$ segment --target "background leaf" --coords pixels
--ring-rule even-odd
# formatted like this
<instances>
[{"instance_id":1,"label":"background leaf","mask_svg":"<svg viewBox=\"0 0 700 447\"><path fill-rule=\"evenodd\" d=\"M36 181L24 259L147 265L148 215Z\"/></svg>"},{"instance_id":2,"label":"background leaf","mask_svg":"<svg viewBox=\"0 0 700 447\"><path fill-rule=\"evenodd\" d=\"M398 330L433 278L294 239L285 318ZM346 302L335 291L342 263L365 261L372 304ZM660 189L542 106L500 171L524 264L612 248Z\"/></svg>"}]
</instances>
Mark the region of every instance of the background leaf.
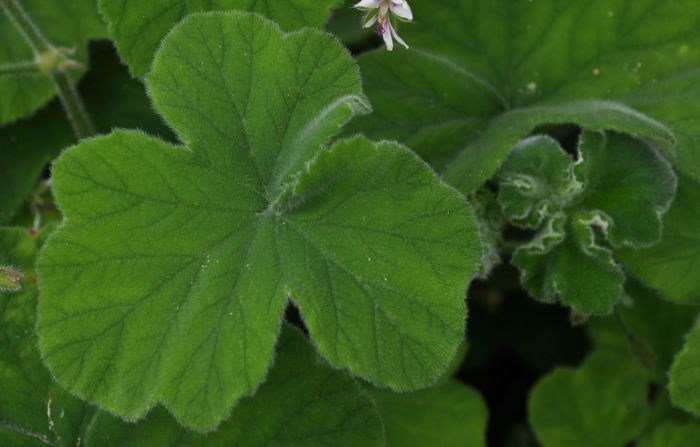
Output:
<instances>
[{"instance_id":1,"label":"background leaf","mask_svg":"<svg viewBox=\"0 0 700 447\"><path fill-rule=\"evenodd\" d=\"M666 298L679 303L700 303L700 237L697 232L700 219L697 205L700 200L700 185L686 176L679 176L678 191L670 209L663 218L663 234L660 242L652 247L640 250L625 250L620 253L620 258L626 269L634 276L646 284L658 290Z\"/></svg>"},{"instance_id":2,"label":"background leaf","mask_svg":"<svg viewBox=\"0 0 700 447\"><path fill-rule=\"evenodd\" d=\"M488 414L485 403L477 391L454 380L450 380L434 387L409 393L399 393L369 388L383 419L386 432L386 447L406 447L436 445L443 447L459 447L463 446L484 447L486 425Z\"/></svg>"},{"instance_id":3,"label":"background leaf","mask_svg":"<svg viewBox=\"0 0 700 447\"><path fill-rule=\"evenodd\" d=\"M37 0L15 0L29 16L48 41L56 47L74 49L76 53L72 58L84 64L87 60L87 40L105 37L106 31L94 0L65 0L61 2ZM32 114L50 101L55 95L55 89L51 77L39 74L0 76L0 126ZM35 61L35 56L31 48L5 12L0 6L0 66ZM14 0L3 0L3 3L14 3ZM77 73L72 73L74 79L79 77Z\"/></svg>"},{"instance_id":4,"label":"background leaf","mask_svg":"<svg viewBox=\"0 0 700 447\"><path fill-rule=\"evenodd\" d=\"M134 3L127 0L99 0L101 11L108 23L110 36L115 42L121 56L136 77L143 78L149 70L154 56L162 40L175 24L190 14L201 12L238 10L258 13L277 22L286 31L292 31L308 26L323 27L329 17L331 9L339 5L343 0L287 0L283 1L269 0L215 0L211 1L199 0L152 0Z\"/></svg>"},{"instance_id":5,"label":"background leaf","mask_svg":"<svg viewBox=\"0 0 700 447\"><path fill-rule=\"evenodd\" d=\"M622 355L613 351L598 350L591 354L578 369L557 368L543 379L533 388L529 403L529 419L538 439L544 447L589 447L593 446L608 447L622 447L637 437L644 426L648 411L647 405L646 372L631 356Z\"/></svg>"},{"instance_id":6,"label":"background leaf","mask_svg":"<svg viewBox=\"0 0 700 447\"><path fill-rule=\"evenodd\" d=\"M700 322L687 334L684 347L678 354L675 359L669 374L669 389L673 403L685 410L693 413L696 415L700 415L700 375L697 374L697 369L700 362Z\"/></svg>"},{"instance_id":7,"label":"background leaf","mask_svg":"<svg viewBox=\"0 0 700 447\"><path fill-rule=\"evenodd\" d=\"M358 128L366 128L371 136L397 138L407 143L428 159L438 158L440 166L447 163L446 180L464 192L470 192L490 177L513 145L539 124L572 122L591 129L613 129L638 134L646 126L642 134L657 133L658 123L633 113L604 113L595 127L589 124L592 114L571 102L586 100L608 100L630 105L671 128L679 143L677 152L671 152L678 169L700 179L698 135L694 102L698 83L693 81L700 62L700 12L692 0L661 2L550 0L533 2L447 1L414 0L411 4L416 21L399 30L412 49L389 55L379 50L360 57L369 97L377 107L374 115L357 123Z\"/></svg>"}]
</instances>

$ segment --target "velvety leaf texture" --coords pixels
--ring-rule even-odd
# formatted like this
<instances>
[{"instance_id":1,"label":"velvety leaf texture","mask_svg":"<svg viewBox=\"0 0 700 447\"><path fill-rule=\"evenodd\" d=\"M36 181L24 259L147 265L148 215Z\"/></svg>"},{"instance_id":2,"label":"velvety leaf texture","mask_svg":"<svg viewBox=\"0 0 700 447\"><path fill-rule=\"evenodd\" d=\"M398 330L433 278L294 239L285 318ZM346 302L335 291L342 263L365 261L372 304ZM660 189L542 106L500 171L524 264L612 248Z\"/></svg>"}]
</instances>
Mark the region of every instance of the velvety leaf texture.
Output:
<instances>
[{"instance_id":1,"label":"velvety leaf texture","mask_svg":"<svg viewBox=\"0 0 700 447\"><path fill-rule=\"evenodd\" d=\"M429 168L407 149L390 143L372 143L361 137L343 141L328 149L321 146L354 114L367 110L356 66L337 40L317 29L285 34L275 24L257 15L233 12L193 15L178 25L162 44L147 82L155 106L187 146L174 146L136 131L120 131L86 141L64 153L54 165L54 191L66 221L45 246L39 264L43 294L39 308L40 349L56 378L73 392L127 419L141 418L159 400L184 423L199 430L216 427L241 396L255 391L271 363L281 317L290 298L298 307L320 353L330 361L376 383L398 389L412 389L432 383L448 365L462 339L465 322L464 290L481 256L476 225L465 199L442 183Z\"/></svg>"},{"instance_id":2,"label":"velvety leaf texture","mask_svg":"<svg viewBox=\"0 0 700 447\"><path fill-rule=\"evenodd\" d=\"M87 40L105 37L105 30L94 0L71 0L55 1L35 0L1 0L0 7L0 66L8 67L13 64L35 62L35 55L30 46L3 8L7 5L15 10L17 4L27 16L28 15L42 33L43 38L56 47L71 48L77 52L71 58L83 63L87 61ZM51 77L37 74L29 75L0 75L0 125L8 123L22 117L30 115L46 104L56 93Z\"/></svg>"},{"instance_id":3,"label":"velvety leaf texture","mask_svg":"<svg viewBox=\"0 0 700 447\"><path fill-rule=\"evenodd\" d=\"M244 398L241 404L216 432L204 436L187 430L162 408L155 410L143 421L137 424L127 423L104 412L99 412L72 396L52 381L48 371L43 367L34 332L37 295L33 267L39 242L44 238L46 230L33 237L24 228L0 228L0 264L12 264L26 273L22 291L11 295L0 293L0 378L0 445L11 447L41 446L68 447L79 445L89 447L115 446L226 446L247 447L276 445L293 446L383 446L383 427L372 398L346 373L331 369L315 352L299 331L288 326L283 328L275 364L256 396Z\"/></svg>"},{"instance_id":4,"label":"velvety leaf texture","mask_svg":"<svg viewBox=\"0 0 700 447\"><path fill-rule=\"evenodd\" d=\"M86 434L85 447L116 445L123 447L173 447L180 446L237 447L289 446L320 447L324 446L353 447L357 446L378 447L383 445L383 427L376 408L369 395L350 377L343 372L333 370L320 358L298 330L288 326L283 329L278 346L277 359L265 382L253 397L243 399L228 421L224 422L216 432L203 435L187 430L181 426L163 409L154 410L146 419L136 425L126 423L102 411L91 422Z\"/></svg>"},{"instance_id":5,"label":"velvety leaf texture","mask_svg":"<svg viewBox=\"0 0 700 447\"><path fill-rule=\"evenodd\" d=\"M382 50L359 57L369 96L376 107L374 115L358 121L357 128L367 129L369 136L397 138L415 148L424 157L445 169L446 180L466 193L478 187L494 173L512 146L540 124L570 122L591 129L612 129L642 135L672 132L677 148L669 152L680 171L700 179L698 72L700 65L700 10L694 0L667 2L615 0L609 1L563 0L514 1L450 0L445 1L417 0L410 2L416 21L399 30L412 49L387 55ZM591 127L592 114L581 107L580 101L609 101L593 107L600 111ZM652 118L645 117L620 104L628 105Z\"/></svg>"},{"instance_id":6,"label":"velvety leaf texture","mask_svg":"<svg viewBox=\"0 0 700 447\"><path fill-rule=\"evenodd\" d=\"M171 28L189 14L200 12L236 10L259 13L279 23L284 30L293 31L307 26L322 27L328 19L331 9L339 5L342 0L198 0L150 0L146 1L114 0L98 0L101 11L108 23L110 35L115 42L122 58L128 65L135 76L143 78L150 69L153 57L161 42Z\"/></svg>"},{"instance_id":7,"label":"velvety leaf texture","mask_svg":"<svg viewBox=\"0 0 700 447\"><path fill-rule=\"evenodd\" d=\"M558 300L584 313L607 313L621 296L624 277L613 256L613 250L602 242L608 242L613 248L650 246L661 237L661 218L673 198L676 182L672 168L650 145L622 134L585 131L582 135L579 147L579 160L574 163L557 142L548 137L535 136L518 143L496 177L500 182L498 199L504 213L514 225L538 230L531 242L517 246L512 261L522 272L523 285L536 297L549 302ZM597 240L596 231L600 232L606 241Z\"/></svg>"},{"instance_id":8,"label":"velvety leaf texture","mask_svg":"<svg viewBox=\"0 0 700 447\"><path fill-rule=\"evenodd\" d=\"M386 432L386 447L408 447L438 445L442 447L459 447L463 446L484 447L486 443L485 436L488 413L485 403L478 392L458 382L450 380L434 387L409 393L394 393L383 390L371 389L370 392L376 403L383 420Z\"/></svg>"},{"instance_id":9,"label":"velvety leaf texture","mask_svg":"<svg viewBox=\"0 0 700 447\"><path fill-rule=\"evenodd\" d=\"M666 214L663 221L663 234L660 242L652 247L640 250L627 250L621 253L620 259L629 272L643 282L661 292L665 298L681 303L700 303L700 235L698 231L700 219L700 212L698 206L700 202L700 185L686 176L680 176L677 194L670 209Z\"/></svg>"},{"instance_id":10,"label":"velvety leaf texture","mask_svg":"<svg viewBox=\"0 0 700 447\"><path fill-rule=\"evenodd\" d=\"M578 369L557 368L538 383L531 392L528 407L529 420L538 440L546 447L623 447L636 438L644 427L648 413L646 373L634 357L613 351L599 350L591 354Z\"/></svg>"}]
</instances>

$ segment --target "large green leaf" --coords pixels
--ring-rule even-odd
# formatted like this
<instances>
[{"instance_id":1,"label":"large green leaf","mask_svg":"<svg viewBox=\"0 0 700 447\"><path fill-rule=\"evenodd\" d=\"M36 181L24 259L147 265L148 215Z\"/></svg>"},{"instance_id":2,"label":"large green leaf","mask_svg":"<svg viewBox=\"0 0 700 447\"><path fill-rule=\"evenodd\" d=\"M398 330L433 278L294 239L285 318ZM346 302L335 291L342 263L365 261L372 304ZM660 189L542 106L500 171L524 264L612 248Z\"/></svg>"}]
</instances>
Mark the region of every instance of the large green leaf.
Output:
<instances>
[{"instance_id":1,"label":"large green leaf","mask_svg":"<svg viewBox=\"0 0 700 447\"><path fill-rule=\"evenodd\" d=\"M156 107L188 146L173 146L139 132L121 131L86 141L61 155L54 168L54 192L67 220L46 245L39 263L43 294L39 308L40 348L56 378L73 392L127 418L141 418L156 401L162 401L182 422L199 429L215 427L241 396L256 390L270 364L282 313L289 298L297 304L319 350L330 362L382 385L407 390L430 384L441 375L464 336L464 289L480 258L476 224L464 199L437 179L433 172L406 149L390 143L375 144L359 137L338 143L328 150L320 147L347 119L365 107L357 67L335 39L315 29L285 35L270 21L249 13L217 13L191 16L176 27L160 48L147 82Z\"/></svg>"},{"instance_id":2,"label":"large green leaf","mask_svg":"<svg viewBox=\"0 0 700 447\"><path fill-rule=\"evenodd\" d=\"M178 424L173 417L161 408L154 411L143 421L137 424L129 424L104 412L98 413L86 431L85 447L100 447L110 445L125 447L171 447L180 446L239 447L288 446L320 447L324 446L353 447L357 446L378 447L383 445L383 427L376 408L370 396L347 374L332 369L320 359L301 332L287 325L283 330L278 346L279 351L274 366L255 396L243 399L228 421L224 422L216 432L203 435L187 430Z\"/></svg>"},{"instance_id":3,"label":"large green leaf","mask_svg":"<svg viewBox=\"0 0 700 447\"><path fill-rule=\"evenodd\" d=\"M384 422L387 447L406 447L434 445L444 447L484 447L488 414L486 406L478 392L456 381L451 380L431 388L409 393L394 393L390 391L370 389Z\"/></svg>"},{"instance_id":4,"label":"large green leaf","mask_svg":"<svg viewBox=\"0 0 700 447\"><path fill-rule=\"evenodd\" d=\"M585 131L581 137L579 148L580 159L575 163L554 140L544 136L535 136L524 140L515 147L497 175L500 185L498 199L504 213L514 225L539 230L532 240L516 247L512 261L522 272L523 284L534 297L550 302L557 299L583 313L607 313L621 296L624 275L614 260L612 248L650 246L661 237L661 218L672 200L676 185L676 178L669 164L648 144L623 134ZM603 237L596 237L597 230Z\"/></svg>"},{"instance_id":5,"label":"large green leaf","mask_svg":"<svg viewBox=\"0 0 700 447\"><path fill-rule=\"evenodd\" d=\"M59 47L74 49L77 53L70 57L85 64L87 57L86 45L88 40L104 37L106 31L97 10L97 6L95 0L71 0L55 1L35 0L1 0L0 8L0 67L8 68L13 65L36 62L35 53L26 39L7 14L8 8L16 14L20 9L27 15L36 27L37 37L40 41ZM55 94L54 84L50 76L36 73L30 74L0 76L0 126L33 113L47 103Z\"/></svg>"},{"instance_id":6,"label":"large green leaf","mask_svg":"<svg viewBox=\"0 0 700 447\"><path fill-rule=\"evenodd\" d=\"M531 392L528 407L529 420L538 439L544 447L623 447L638 436L644 426L648 412L646 372L631 356L614 351L598 350L591 354L578 369L557 368L538 383Z\"/></svg>"},{"instance_id":7,"label":"large green leaf","mask_svg":"<svg viewBox=\"0 0 700 447\"><path fill-rule=\"evenodd\" d=\"M110 36L115 42L121 56L136 77L143 78L150 69L154 56L161 42L173 26L189 14L200 12L238 10L259 13L279 23L284 30L291 31L308 26L322 27L328 19L331 9L339 5L342 0L211 0L152 0L137 2L126 0L99 0L101 11L108 23Z\"/></svg>"},{"instance_id":8,"label":"large green leaf","mask_svg":"<svg viewBox=\"0 0 700 447\"><path fill-rule=\"evenodd\" d=\"M255 396L246 398L219 430L204 436L186 430L160 407L139 424L126 423L103 412L97 412L55 384L41 362L34 333L37 287L34 283L34 263L37 251L37 241L43 239L44 233L32 237L24 228L0 228L0 264L6 263L21 267L26 274L22 292L11 295L0 294L0 435L0 445L29 447L38 446L72 447L78 445L97 447L116 445L125 446L233 446L250 447L267 445L342 446L381 446L383 441L382 425L371 397L347 374L332 369L321 360L299 331L289 327L283 329L276 361L265 382Z\"/></svg>"},{"instance_id":9,"label":"large green leaf","mask_svg":"<svg viewBox=\"0 0 700 447\"><path fill-rule=\"evenodd\" d=\"M466 193L478 187L494 173L513 145L540 124L569 122L593 129L612 129L670 140L667 125L679 141L677 151L671 152L679 170L700 179L698 76L700 64L700 10L695 1L571 0L506 1L486 0L412 0L415 22L400 31L412 49L389 55L379 50L360 57L369 97L376 106L375 114L357 123L357 128L367 129L371 136L397 138L411 146L426 158L446 165L446 180ZM632 106L666 126L611 102L580 104L589 100L614 101Z\"/></svg>"},{"instance_id":10,"label":"large green leaf","mask_svg":"<svg viewBox=\"0 0 700 447\"><path fill-rule=\"evenodd\" d=\"M700 200L700 185L686 176L680 176L677 194L671 207L664 217L662 238L659 243L647 249L623 251L620 255L620 259L628 271L644 283L659 290L665 298L681 303L700 303L700 232L700 213L698 207Z\"/></svg>"}]
</instances>

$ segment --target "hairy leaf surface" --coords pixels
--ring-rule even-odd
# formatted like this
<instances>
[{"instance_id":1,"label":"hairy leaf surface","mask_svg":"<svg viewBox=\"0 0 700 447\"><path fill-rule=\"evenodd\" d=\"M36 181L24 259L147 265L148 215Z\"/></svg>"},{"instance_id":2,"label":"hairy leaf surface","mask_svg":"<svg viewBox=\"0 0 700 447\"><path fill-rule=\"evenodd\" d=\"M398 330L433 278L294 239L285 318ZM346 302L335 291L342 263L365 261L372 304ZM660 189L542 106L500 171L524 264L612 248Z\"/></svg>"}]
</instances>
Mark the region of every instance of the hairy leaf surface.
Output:
<instances>
[{"instance_id":1,"label":"hairy leaf surface","mask_svg":"<svg viewBox=\"0 0 700 447\"><path fill-rule=\"evenodd\" d=\"M39 310L40 348L57 379L72 391L128 419L140 418L160 400L185 424L202 430L216 426L239 398L257 389L271 361L282 314L289 298L296 303L319 350L331 363L385 386L403 390L425 386L440 377L464 336L464 290L479 261L480 250L475 222L463 197L440 182L429 168L405 148L389 143L372 143L360 137L343 141L328 149L320 147L354 114L365 109L357 68L335 38L315 29L285 35L270 21L249 13L213 13L192 16L177 26L160 48L147 83L157 109L187 145L177 147L135 131L121 131L86 141L64 153L54 166L54 192L67 220L46 246L39 263L43 292Z\"/></svg>"},{"instance_id":2,"label":"hairy leaf surface","mask_svg":"<svg viewBox=\"0 0 700 447\"><path fill-rule=\"evenodd\" d=\"M98 413L86 431L85 447L116 445L123 447L174 447L178 446L237 447L289 446L320 447L324 446L353 447L357 446L378 447L383 445L383 429L376 407L367 393L346 373L332 369L321 359L297 329L287 326L282 329L276 361L265 382L253 397L243 399L230 418L222 424L216 432L203 435L188 430L177 423L174 418L161 408L156 409L138 424L129 424L104 412Z\"/></svg>"},{"instance_id":3,"label":"hairy leaf surface","mask_svg":"<svg viewBox=\"0 0 700 447\"><path fill-rule=\"evenodd\" d=\"M446 180L467 194L493 175L512 146L540 124L568 122L592 129L612 129L640 135L662 136L667 143L677 139L678 149L670 152L679 170L700 179L698 76L700 65L700 12L694 0L658 2L564 0L512 1L450 0L446 1L416 0L410 2L416 21L399 30L412 49L388 55L379 50L360 57L369 97L376 106L375 114L360 121L357 128L367 129L370 136L396 138L415 148L422 156L445 167ZM654 119L636 113L620 104L631 106ZM579 101L609 101L593 102L587 110Z\"/></svg>"},{"instance_id":4,"label":"hairy leaf surface","mask_svg":"<svg viewBox=\"0 0 700 447\"><path fill-rule=\"evenodd\" d=\"M661 237L661 218L672 200L676 186L674 173L670 166L651 146L623 134L585 131L581 137L579 148L579 159L576 163L549 137L537 136L526 139L517 145L496 176L500 181L498 199L505 214L513 224L526 228L533 228L538 230L531 242L517 246L512 262L521 270L523 283L533 296L549 302L558 300L584 313L607 313L621 296L624 277L613 256L614 248L649 246Z\"/></svg>"},{"instance_id":5,"label":"hairy leaf surface","mask_svg":"<svg viewBox=\"0 0 700 447\"><path fill-rule=\"evenodd\" d=\"M700 207L700 185L686 176L679 176L678 191L670 209L663 218L663 234L660 242L652 247L640 250L626 250L621 253L620 259L630 273L646 284L660 291L664 297L679 303L700 303Z\"/></svg>"},{"instance_id":6,"label":"hairy leaf surface","mask_svg":"<svg viewBox=\"0 0 700 447\"><path fill-rule=\"evenodd\" d=\"M331 9L339 5L342 0L212 0L152 0L136 2L127 0L99 0L101 11L108 23L110 36L115 42L121 56L136 77L143 78L149 70L154 56L162 40L175 25L189 14L201 12L238 10L258 13L277 22L285 31L293 31L307 26L322 27L328 19Z\"/></svg>"}]
</instances>

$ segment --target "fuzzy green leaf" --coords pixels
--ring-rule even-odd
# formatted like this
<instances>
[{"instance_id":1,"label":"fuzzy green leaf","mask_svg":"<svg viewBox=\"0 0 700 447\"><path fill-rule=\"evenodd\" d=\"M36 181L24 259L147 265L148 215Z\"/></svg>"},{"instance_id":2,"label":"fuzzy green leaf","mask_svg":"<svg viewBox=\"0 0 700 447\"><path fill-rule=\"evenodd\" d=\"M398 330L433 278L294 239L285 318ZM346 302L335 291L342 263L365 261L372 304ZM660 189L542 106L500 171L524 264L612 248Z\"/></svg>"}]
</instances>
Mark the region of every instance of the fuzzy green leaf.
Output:
<instances>
[{"instance_id":1,"label":"fuzzy green leaf","mask_svg":"<svg viewBox=\"0 0 700 447\"><path fill-rule=\"evenodd\" d=\"M636 438L643 428L648 414L646 372L631 356L612 351L599 350L591 354L578 369L558 368L543 378L532 390L528 405L529 420L538 439L544 447L623 447Z\"/></svg>"},{"instance_id":2,"label":"fuzzy green leaf","mask_svg":"<svg viewBox=\"0 0 700 447\"><path fill-rule=\"evenodd\" d=\"M438 445L442 447L460 447L465 446L482 447L486 445L485 437L488 412L485 403L477 391L456 381L451 380L431 388L409 393L395 393L383 390L369 389L376 403L385 425L387 447L405 447Z\"/></svg>"},{"instance_id":3,"label":"fuzzy green leaf","mask_svg":"<svg viewBox=\"0 0 700 447\"><path fill-rule=\"evenodd\" d=\"M434 382L449 363L464 335L464 288L477 266L480 254L476 225L464 198L440 182L429 168L403 147L388 143L375 144L358 137L326 149L319 147L364 105L357 68L335 38L314 29L285 35L272 22L250 13L214 13L188 17L166 38L147 81L155 106L188 146L173 146L139 132L121 131L87 141L65 152L54 166L54 193L67 219L45 248L39 261L43 293L39 311L40 348L57 379L75 393L127 418L141 418L153 404L161 400L181 421L200 430L216 426L241 396L257 389L271 361L281 316L289 298L297 304L317 346L327 359L377 383L399 389L413 389Z\"/></svg>"},{"instance_id":4,"label":"fuzzy green leaf","mask_svg":"<svg viewBox=\"0 0 700 447\"><path fill-rule=\"evenodd\" d=\"M674 143L669 128L678 139L678 150L670 152L679 170L700 179L700 124L699 77L700 57L700 11L694 0L658 2L563 0L513 1L506 2L471 0L458 1L415 0L410 2L415 20L399 30L412 49L389 55L379 50L359 57L369 96L376 107L375 114L359 122L356 128L367 128L370 136L396 138L410 145L426 158L447 166L445 173L447 181L466 193L478 187L494 173L513 145L541 123L575 123L590 129L611 129L642 135L664 136L665 143ZM654 119L604 103L598 116L583 109L578 102L591 100L613 101L631 106Z\"/></svg>"},{"instance_id":5,"label":"fuzzy green leaf","mask_svg":"<svg viewBox=\"0 0 700 447\"><path fill-rule=\"evenodd\" d=\"M564 205L576 191L576 184L573 178L572 167L572 159L564 152L556 141L548 137L538 136L524 140L515 146L507 161L503 166L498 175L500 181L498 199L504 213L513 223L526 228L538 228L545 219Z\"/></svg>"},{"instance_id":6,"label":"fuzzy green leaf","mask_svg":"<svg viewBox=\"0 0 700 447\"><path fill-rule=\"evenodd\" d=\"M37 62L31 46L2 7L7 4L16 12L16 4L34 22L44 40L56 47L73 49L76 53L70 58L85 64L87 59L87 40L105 37L106 31L94 0L70 0L58 1L32 0L1 0L0 6L0 70L7 69L16 64ZM0 125L7 123L32 114L47 103L55 96L55 87L50 76L35 73L18 75L0 75ZM80 71L75 71L73 77L77 78Z\"/></svg>"},{"instance_id":7,"label":"fuzzy green leaf","mask_svg":"<svg viewBox=\"0 0 700 447\"><path fill-rule=\"evenodd\" d=\"M700 213L697 208L700 201L700 185L686 176L679 176L678 191L670 209L665 215L663 221L663 234L660 242L652 247L640 250L626 250L620 253L620 259L630 273L644 283L658 290L665 298L681 303L700 303L700 236L698 232L700 225Z\"/></svg>"},{"instance_id":8,"label":"fuzzy green leaf","mask_svg":"<svg viewBox=\"0 0 700 447\"><path fill-rule=\"evenodd\" d=\"M332 369L320 359L299 331L289 327L283 330L276 361L265 382L255 396L246 398L219 430L205 436L186 430L160 407L139 424L126 423L104 412L98 412L65 391L52 381L40 358L34 333L37 287L28 279L23 292L10 296L0 294L0 375L3 379L0 383L0 445L29 447L40 446L71 447L77 445L96 447L111 445L130 446L234 446L293 445L301 441L306 446L383 446L383 431L376 407L369 396L347 374ZM12 262L22 267L31 279L37 250L37 240L43 239L43 232L37 238L21 228L1 228L0 233L0 262Z\"/></svg>"},{"instance_id":9,"label":"fuzzy green leaf","mask_svg":"<svg viewBox=\"0 0 700 447\"><path fill-rule=\"evenodd\" d=\"M517 248L512 261L521 270L524 286L536 297L549 302L557 299L583 313L607 313L620 297L624 276L613 257L613 251L596 238L596 230L614 247L651 245L659 239L661 232L661 217L668 207L675 193L676 179L670 166L650 145L622 134L585 131L582 135L579 150L580 159L574 164L553 139L537 136L525 140L516 146L496 177L500 180L499 201L505 213L515 225L540 229L532 241Z\"/></svg>"},{"instance_id":10,"label":"fuzzy green leaf","mask_svg":"<svg viewBox=\"0 0 700 447\"><path fill-rule=\"evenodd\" d=\"M143 78L150 69L154 56L161 42L173 26L188 15L194 13L237 10L259 13L279 23L285 31L293 31L307 26L322 27L328 19L331 9L339 5L342 0L262 0L151 0L139 2L131 2L127 0L99 0L101 11L107 21L110 35L115 42L121 57L128 65L135 76Z\"/></svg>"},{"instance_id":11,"label":"fuzzy green leaf","mask_svg":"<svg viewBox=\"0 0 700 447\"><path fill-rule=\"evenodd\" d=\"M124 422L104 412L98 413L88 428L85 439L85 447L116 445L123 447L164 447L187 446L223 447L238 446L244 447L289 446L320 447L324 446L353 447L357 446L378 447L383 445L383 429L376 407L367 393L347 374L332 369L320 359L298 329L287 326L283 330L278 346L279 351L274 365L265 382L253 397L243 399L231 416L216 432L203 435L187 430L178 424L172 416L160 408L151 413L145 420L135 425Z\"/></svg>"},{"instance_id":12,"label":"fuzzy green leaf","mask_svg":"<svg viewBox=\"0 0 700 447\"><path fill-rule=\"evenodd\" d=\"M676 357L669 374L669 389L673 403L681 408L700 416L700 374L698 374L698 370L700 363L700 322L686 336L684 347Z\"/></svg>"}]
</instances>

